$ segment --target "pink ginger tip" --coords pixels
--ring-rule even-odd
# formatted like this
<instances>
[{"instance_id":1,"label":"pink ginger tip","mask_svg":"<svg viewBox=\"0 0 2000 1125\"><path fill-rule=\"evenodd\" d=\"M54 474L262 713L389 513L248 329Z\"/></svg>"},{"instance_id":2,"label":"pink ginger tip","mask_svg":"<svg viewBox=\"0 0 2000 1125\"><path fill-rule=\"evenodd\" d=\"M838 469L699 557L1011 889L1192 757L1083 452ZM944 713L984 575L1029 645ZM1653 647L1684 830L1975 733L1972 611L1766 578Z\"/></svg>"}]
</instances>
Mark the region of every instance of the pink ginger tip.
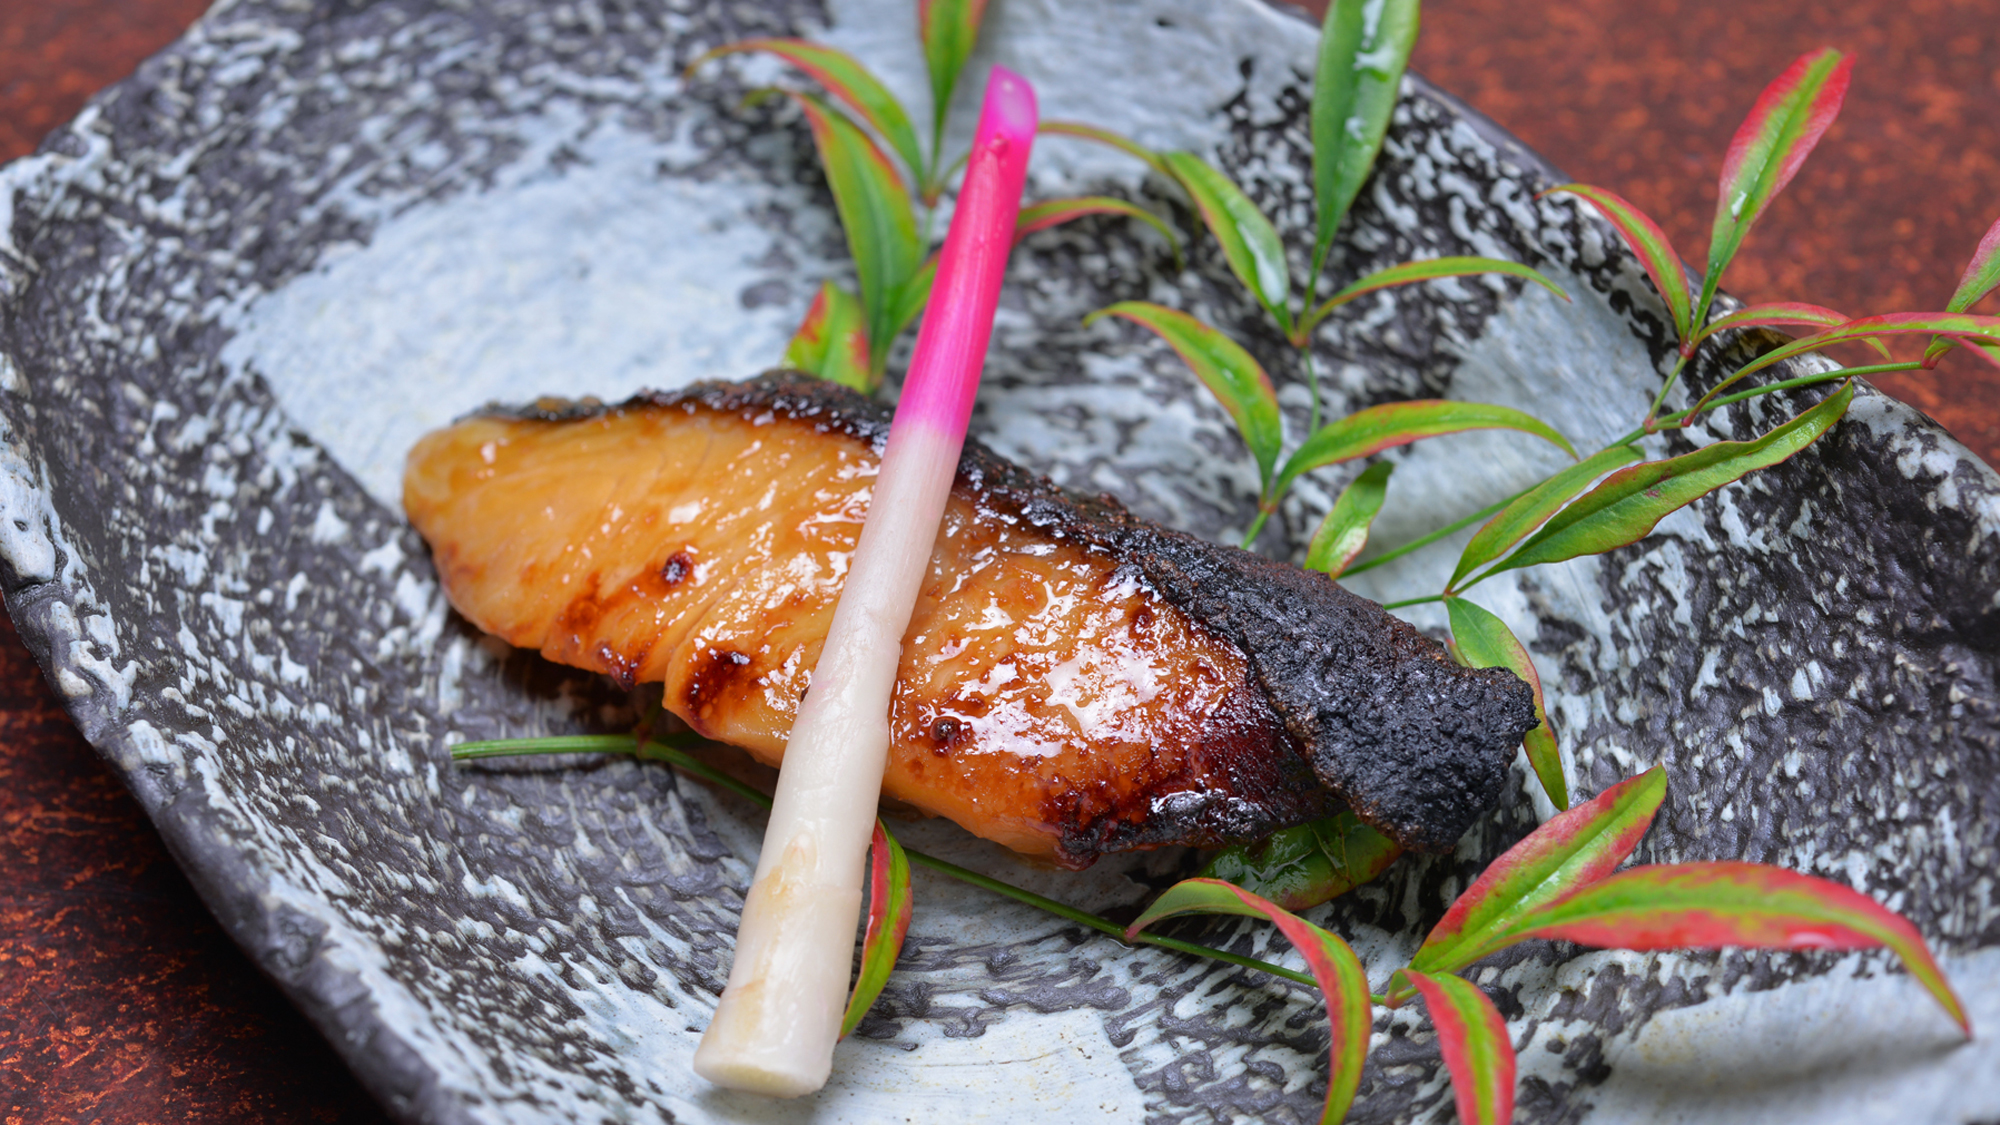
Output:
<instances>
[{"instance_id":1,"label":"pink ginger tip","mask_svg":"<svg viewBox=\"0 0 2000 1125\"><path fill-rule=\"evenodd\" d=\"M1018 74L995 65L988 80L981 117L893 425L919 421L963 440L990 338L1007 257L1013 243L1029 157L1038 124L1038 107L1032 86Z\"/></svg>"}]
</instances>

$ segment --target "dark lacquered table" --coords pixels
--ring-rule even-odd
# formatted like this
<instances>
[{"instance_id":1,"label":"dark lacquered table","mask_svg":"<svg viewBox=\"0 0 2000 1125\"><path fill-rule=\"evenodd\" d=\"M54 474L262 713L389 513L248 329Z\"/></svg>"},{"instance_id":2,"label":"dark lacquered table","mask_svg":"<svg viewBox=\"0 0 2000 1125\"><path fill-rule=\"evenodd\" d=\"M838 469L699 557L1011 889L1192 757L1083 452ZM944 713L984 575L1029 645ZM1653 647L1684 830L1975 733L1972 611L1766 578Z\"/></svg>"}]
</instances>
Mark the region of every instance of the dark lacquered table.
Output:
<instances>
[{"instance_id":1,"label":"dark lacquered table","mask_svg":"<svg viewBox=\"0 0 2000 1125\"><path fill-rule=\"evenodd\" d=\"M1435 0L1427 8L1416 68L1492 116L1573 176L1617 190L1655 215L1687 256L1705 248L1719 152L1760 87L1800 51L1830 43L1858 56L1848 108L1793 186L1761 223L1727 281L1746 300L1807 300L1856 314L1941 307L1975 241L2000 212L2000 26L1989 0L1861 0L1838 6L1795 0L1577 0L1529 6L1510 0ZM182 1122L377 1122L385 1119L330 1048L217 927L122 784L81 739L9 624L0 617L0 1124L165 1125ZM26 154L94 94L171 40L207 6L202 0L23 0L0 7L0 161ZM2000 373L1956 355L1934 373L1886 377L1878 385L1922 409L1992 463L2000 463Z\"/></svg>"}]
</instances>

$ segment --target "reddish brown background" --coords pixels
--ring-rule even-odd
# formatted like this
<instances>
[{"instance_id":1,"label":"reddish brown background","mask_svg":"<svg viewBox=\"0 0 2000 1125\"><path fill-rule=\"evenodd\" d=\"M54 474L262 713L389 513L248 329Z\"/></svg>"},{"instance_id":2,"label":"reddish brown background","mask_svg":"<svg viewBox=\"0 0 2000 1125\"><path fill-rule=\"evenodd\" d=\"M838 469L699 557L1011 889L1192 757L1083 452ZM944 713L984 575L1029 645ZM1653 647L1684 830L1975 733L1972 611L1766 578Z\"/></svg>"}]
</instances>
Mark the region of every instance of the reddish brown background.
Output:
<instances>
[{"instance_id":1,"label":"reddish brown background","mask_svg":"<svg viewBox=\"0 0 2000 1125\"><path fill-rule=\"evenodd\" d=\"M1616 189L1656 216L1688 258L1705 250L1718 154L1759 88L1801 51L1829 43L1858 55L1849 106L1802 174L1759 227L1726 281L1746 300L1809 299L1854 313L1941 307L1978 236L2000 213L2000 23L1989 0L1863 0L1836 6L1801 0L1576 0L1530 5L1517 0L1432 0L1415 65L1485 111L1575 177ZM384 1120L330 1050L217 928L124 788L74 731L11 628L0 619L0 1120L6 1125L371 1122ZM20 0L0 6L0 161L24 154L96 92L169 41L206 6L201 0ZM2000 461L2000 375L1955 355L1935 374L1895 377L1886 387L1932 414L1991 462Z\"/></svg>"}]
</instances>

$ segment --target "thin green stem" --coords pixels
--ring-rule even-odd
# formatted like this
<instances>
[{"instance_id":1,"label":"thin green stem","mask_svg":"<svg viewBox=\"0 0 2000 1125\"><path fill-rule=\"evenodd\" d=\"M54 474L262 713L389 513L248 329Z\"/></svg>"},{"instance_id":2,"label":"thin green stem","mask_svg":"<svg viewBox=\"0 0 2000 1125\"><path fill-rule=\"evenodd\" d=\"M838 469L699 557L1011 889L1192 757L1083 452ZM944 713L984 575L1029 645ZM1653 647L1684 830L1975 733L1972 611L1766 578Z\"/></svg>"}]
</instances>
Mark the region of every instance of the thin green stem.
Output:
<instances>
[{"instance_id":1,"label":"thin green stem","mask_svg":"<svg viewBox=\"0 0 2000 1125\"><path fill-rule=\"evenodd\" d=\"M1300 347L1305 366L1310 395L1310 408L1307 432L1309 436L1319 431L1321 412L1321 394L1319 376L1315 359L1309 340Z\"/></svg>"},{"instance_id":2,"label":"thin green stem","mask_svg":"<svg viewBox=\"0 0 2000 1125\"><path fill-rule=\"evenodd\" d=\"M1528 491L1524 489L1520 492L1505 498L1434 531L1376 557L1348 568L1342 573L1342 577L1347 577L1382 565L1415 551L1476 522L1490 517Z\"/></svg>"},{"instance_id":3,"label":"thin green stem","mask_svg":"<svg viewBox=\"0 0 2000 1125\"><path fill-rule=\"evenodd\" d=\"M635 754L642 760L664 762L724 788L768 810L772 799L753 787L691 756L683 748L707 744L707 740L693 735L669 735L650 739L641 744L632 735L573 735L460 743L451 749L453 760L473 760L511 756L586 752ZM904 848L909 860L958 880L1029 905L1076 924L1125 941L1124 928L1111 921L913 849ZM1147 944L1265 972L1306 986L1317 987L1313 976L1257 959L1177 939L1142 933L1126 944Z\"/></svg>"},{"instance_id":4,"label":"thin green stem","mask_svg":"<svg viewBox=\"0 0 2000 1125\"><path fill-rule=\"evenodd\" d=\"M1242 549L1251 549L1257 537L1268 520L1275 505L1268 507L1263 504L1260 497L1260 504L1258 513L1246 534L1240 545Z\"/></svg>"},{"instance_id":5,"label":"thin green stem","mask_svg":"<svg viewBox=\"0 0 2000 1125\"><path fill-rule=\"evenodd\" d=\"M1696 413L1708 411L1773 392L1868 375L1922 369L1922 361L1901 361L1895 362L1837 369L1831 372L1798 377L1711 399L1705 398L1688 410L1656 423L1659 428L1683 425Z\"/></svg>"},{"instance_id":6,"label":"thin green stem","mask_svg":"<svg viewBox=\"0 0 2000 1125\"><path fill-rule=\"evenodd\" d=\"M1654 421L1666 398L1676 383L1678 378L1691 359L1691 354L1681 354L1675 365L1646 412L1645 420L1648 425Z\"/></svg>"},{"instance_id":7,"label":"thin green stem","mask_svg":"<svg viewBox=\"0 0 2000 1125\"><path fill-rule=\"evenodd\" d=\"M1423 604L1435 603L1444 601L1447 595L1443 594L1438 594L1402 600L1384 604L1382 608L1386 610L1390 610Z\"/></svg>"}]
</instances>

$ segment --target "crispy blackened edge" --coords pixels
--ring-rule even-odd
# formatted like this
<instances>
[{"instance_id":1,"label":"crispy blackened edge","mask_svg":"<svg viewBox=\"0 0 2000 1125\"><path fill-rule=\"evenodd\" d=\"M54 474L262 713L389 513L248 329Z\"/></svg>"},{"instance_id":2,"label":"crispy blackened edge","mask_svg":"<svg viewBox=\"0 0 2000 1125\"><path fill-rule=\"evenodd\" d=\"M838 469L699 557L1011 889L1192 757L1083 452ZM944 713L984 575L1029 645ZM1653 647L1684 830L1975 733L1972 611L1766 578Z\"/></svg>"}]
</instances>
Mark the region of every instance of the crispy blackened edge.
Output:
<instances>
[{"instance_id":1,"label":"crispy blackened edge","mask_svg":"<svg viewBox=\"0 0 2000 1125\"><path fill-rule=\"evenodd\" d=\"M1515 749L1535 722L1530 688L1504 669L1466 669L1451 661L1443 646L1324 576L1137 520L1111 497L1079 497L968 440L956 484L980 504L1018 516L1052 538L1077 540L1138 571L1161 596L1245 653L1272 707L1295 743L1304 747L1316 778L1367 822L1408 848L1447 851L1479 815L1497 803ZM487 407L475 414L566 422L616 410L649 407L791 417L883 448L891 416L889 408L835 384L792 371L775 371L745 382L703 382L672 392L644 392L619 406L545 399L523 408ZM1180 807L1159 806L1162 824L1195 839L1212 839L1225 824L1249 824L1240 809ZM1154 831L1110 832L1101 849L1150 845Z\"/></svg>"}]
</instances>

